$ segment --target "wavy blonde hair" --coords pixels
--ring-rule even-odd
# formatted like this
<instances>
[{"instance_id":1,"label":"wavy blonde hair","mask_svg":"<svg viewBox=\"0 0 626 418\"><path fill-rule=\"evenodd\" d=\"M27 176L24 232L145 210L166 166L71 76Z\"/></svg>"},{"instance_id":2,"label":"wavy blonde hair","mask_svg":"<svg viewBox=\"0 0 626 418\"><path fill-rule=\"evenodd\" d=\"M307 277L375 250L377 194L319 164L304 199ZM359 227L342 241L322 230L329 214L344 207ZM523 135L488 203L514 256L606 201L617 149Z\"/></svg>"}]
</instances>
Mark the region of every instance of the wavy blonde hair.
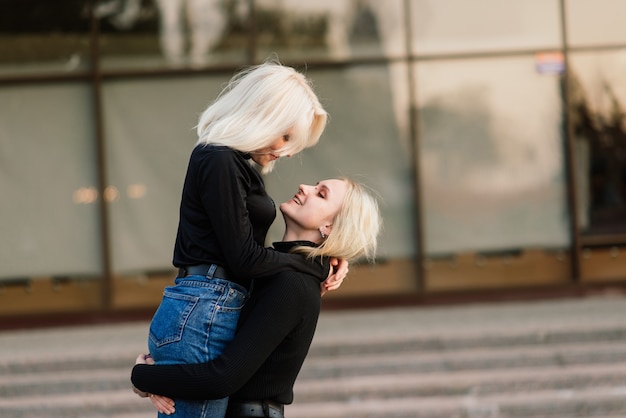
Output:
<instances>
[{"instance_id":1,"label":"wavy blonde hair","mask_svg":"<svg viewBox=\"0 0 626 418\"><path fill-rule=\"evenodd\" d=\"M325 256L336 257L350 262L364 258L370 262L374 261L377 248L377 239L382 227L382 220L377 199L367 189L364 185L347 178L339 178L347 183L348 188L341 207L333 220L331 232L319 247L296 247L295 252L305 254L310 258Z\"/></svg>"},{"instance_id":2,"label":"wavy blonde hair","mask_svg":"<svg viewBox=\"0 0 626 418\"><path fill-rule=\"evenodd\" d=\"M328 116L313 90L310 80L294 69L274 61L267 61L261 65L253 66L236 74L213 102L203 111L196 126L198 138L197 144L218 144L227 146L242 152L249 153L268 147L277 139L293 128L293 132L288 143L281 151L281 155L292 155L317 144L326 126ZM261 170L268 174L273 168L273 161Z\"/></svg>"}]
</instances>

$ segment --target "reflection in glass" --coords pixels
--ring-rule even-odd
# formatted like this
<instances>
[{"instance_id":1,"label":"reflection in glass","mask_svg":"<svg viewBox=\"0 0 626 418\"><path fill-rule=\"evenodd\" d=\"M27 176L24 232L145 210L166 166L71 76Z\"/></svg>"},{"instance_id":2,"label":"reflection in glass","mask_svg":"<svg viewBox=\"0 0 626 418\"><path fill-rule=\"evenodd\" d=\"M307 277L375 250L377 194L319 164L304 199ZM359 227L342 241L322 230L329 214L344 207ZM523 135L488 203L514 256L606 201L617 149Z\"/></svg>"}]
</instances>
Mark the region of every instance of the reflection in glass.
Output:
<instances>
[{"instance_id":1,"label":"reflection in glass","mask_svg":"<svg viewBox=\"0 0 626 418\"><path fill-rule=\"evenodd\" d=\"M66 0L62 1L38 0L2 0L0 4L0 74L16 74L62 72L71 72L88 69L90 48L89 37L90 31L89 0Z\"/></svg>"},{"instance_id":2,"label":"reflection in glass","mask_svg":"<svg viewBox=\"0 0 626 418\"><path fill-rule=\"evenodd\" d=\"M489 251L530 247L557 248L569 245L566 203L559 74L540 73L531 57L422 63L416 67L417 90L419 106L419 149L426 252L430 255L449 254L466 251Z\"/></svg>"},{"instance_id":3,"label":"reflection in glass","mask_svg":"<svg viewBox=\"0 0 626 418\"><path fill-rule=\"evenodd\" d=\"M561 42L559 0L444 0L411 0L411 11L413 42L413 54L439 54L496 51L518 49L531 49L558 48Z\"/></svg>"},{"instance_id":4,"label":"reflection in glass","mask_svg":"<svg viewBox=\"0 0 626 418\"><path fill-rule=\"evenodd\" d=\"M102 0L97 3L96 14L101 21L101 46L104 68L161 67L200 67L227 62L240 62L244 61L247 42L247 35L243 29L247 16L246 2L226 2L220 0Z\"/></svg>"},{"instance_id":5,"label":"reflection in glass","mask_svg":"<svg viewBox=\"0 0 626 418\"><path fill-rule=\"evenodd\" d=\"M362 1L344 0L320 0L314 1L288 0L281 1L271 0L254 0L255 29L257 36L256 42L259 49L257 56L262 59L273 53L277 53L283 59L295 60L306 59L328 59L343 60L353 57L376 56L396 56L405 51L404 8L404 0L366 0Z\"/></svg>"},{"instance_id":6,"label":"reflection in glass","mask_svg":"<svg viewBox=\"0 0 626 418\"><path fill-rule=\"evenodd\" d=\"M626 233L626 50L604 52L572 53L570 59L572 84L570 88L572 104L571 114L576 143L576 166L578 178L578 194L580 209L580 226L586 235Z\"/></svg>"}]
</instances>

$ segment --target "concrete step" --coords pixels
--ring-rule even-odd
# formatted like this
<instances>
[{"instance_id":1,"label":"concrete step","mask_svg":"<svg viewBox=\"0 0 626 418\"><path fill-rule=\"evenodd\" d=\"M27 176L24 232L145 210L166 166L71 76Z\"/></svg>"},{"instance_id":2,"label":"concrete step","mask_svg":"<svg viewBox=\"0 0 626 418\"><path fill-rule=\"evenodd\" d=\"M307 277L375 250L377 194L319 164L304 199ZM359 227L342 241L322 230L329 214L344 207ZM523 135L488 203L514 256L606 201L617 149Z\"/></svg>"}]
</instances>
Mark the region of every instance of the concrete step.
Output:
<instances>
[{"instance_id":1,"label":"concrete step","mask_svg":"<svg viewBox=\"0 0 626 418\"><path fill-rule=\"evenodd\" d=\"M548 369L558 371L578 365L597 365L598 370L604 365L617 365L626 364L626 342L618 341L559 344L536 346L491 347L421 352L389 353L307 358L297 382L320 381L368 376L404 375L408 374L433 376L462 371L482 371L488 374L500 371L505 375L516 375L527 370ZM22 396L26 395L71 392L84 392L121 389L130 386L129 379L132 362L126 359L115 359L86 362L83 358L54 365L31 363L17 367L8 367L0 376L0 396ZM614 371L622 371L617 366Z\"/></svg>"},{"instance_id":2,"label":"concrete step","mask_svg":"<svg viewBox=\"0 0 626 418\"><path fill-rule=\"evenodd\" d=\"M511 393L483 396L472 394L463 396L390 398L380 399L354 399L348 402L297 402L287 407L286 414L289 418L405 418L533 418L541 417L560 418L614 416L626 416L626 387L595 387L582 390L553 390Z\"/></svg>"},{"instance_id":3,"label":"concrete step","mask_svg":"<svg viewBox=\"0 0 626 418\"><path fill-rule=\"evenodd\" d=\"M440 370L436 372L407 372L382 375L376 373L313 379L299 379L296 385L296 403L289 412L289 418L320 417L315 414L316 406L335 405L347 415L328 415L370 418L387 417L469 417L473 416L514 417L535 417L537 413L547 416L597 416L593 415L572 415L590 409L604 413L623 413L622 404L613 394L626 393L626 361L595 364L553 365L549 367L508 367L471 370ZM53 371L38 373L3 375L0 379L0 416L9 418L26 417L38 418L75 417L109 417L132 414L145 414L152 406L131 392L127 368L113 369L76 370L64 372ZM535 409L526 408L521 402L511 403L509 399L529 399L537 395ZM602 352L615 352L619 342L601 343ZM570 350L590 354L594 345L587 343L588 347L570 346ZM364 361L369 364L391 356L370 354ZM458 354L481 352L488 354L489 350L473 350L451 350ZM372 403L387 405L382 411L367 407ZM515 358L524 348L515 347L509 358ZM570 397L584 394L578 404ZM598 396L598 387L611 396ZM568 345L562 344L548 349L566 349ZM397 360L406 362L406 356L398 356ZM342 356L342 361L351 361L350 356ZM536 352L546 347L531 347ZM333 367L342 367L340 362L336 361ZM444 405L442 410L436 409L434 405ZM495 351L504 351L500 346ZM428 353L434 358L437 353ZM492 358L498 357L492 352Z\"/></svg>"},{"instance_id":4,"label":"concrete step","mask_svg":"<svg viewBox=\"0 0 626 418\"><path fill-rule=\"evenodd\" d=\"M403 373L375 376L361 376L325 379L298 380L294 389L297 402L318 402L335 401L350 402L356 399L368 399L403 398L408 397L481 396L505 393L528 392L548 390L584 390L596 387L605 387L626 388L626 363L613 364L562 366L532 368L467 371L447 371L432 373Z\"/></svg>"},{"instance_id":5,"label":"concrete step","mask_svg":"<svg viewBox=\"0 0 626 418\"><path fill-rule=\"evenodd\" d=\"M431 316L456 324L469 318L454 309L414 313L424 324L410 327L406 312L364 313L337 316L338 323L327 323L314 341L295 388L295 404L287 407L287 418L421 418L569 418L580 417L613 418L626 416L626 323L614 320L604 323L555 319L547 326L534 320L526 326L519 326L518 316L529 312L525 304L512 310L506 322L484 326L482 308L472 328L455 325L442 330L429 320ZM64 341L51 332L3 337L0 361L0 418L153 418L157 415L149 402L136 396L130 389L130 370L137 353L144 349L146 323L111 328L103 334L86 329L69 330ZM618 307L614 303L596 315L609 315ZM333 325L348 332L327 332ZM391 320L396 325L384 328ZM501 310L487 308L495 314Z\"/></svg>"},{"instance_id":6,"label":"concrete step","mask_svg":"<svg viewBox=\"0 0 626 418\"><path fill-rule=\"evenodd\" d=\"M505 368L509 369L586 364L617 363L626 362L626 341L610 341L595 343L588 342L582 343L558 344L543 346L523 346L472 348L468 349L451 349L439 351L373 354L347 355L328 357L307 358L299 376L299 380L352 376L398 373L427 373L439 371L473 370Z\"/></svg>"},{"instance_id":7,"label":"concrete step","mask_svg":"<svg viewBox=\"0 0 626 418\"><path fill-rule=\"evenodd\" d=\"M140 398L128 388L120 390L106 390L90 392L72 392L60 394L44 395L33 395L21 397L0 398L0 417L5 418L100 418L149 412L153 412L153 407L148 400ZM152 417L157 416L154 411Z\"/></svg>"},{"instance_id":8,"label":"concrete step","mask_svg":"<svg viewBox=\"0 0 626 418\"><path fill-rule=\"evenodd\" d=\"M65 355L62 353L54 353L54 355L43 357L0 358L0 375L13 374L58 372L100 369L119 368L127 368L132 367L138 354L146 350L136 349L132 351L128 349L110 352L104 354L87 352L71 353Z\"/></svg>"},{"instance_id":9,"label":"concrete step","mask_svg":"<svg viewBox=\"0 0 626 418\"><path fill-rule=\"evenodd\" d=\"M322 402L297 402L286 407L286 416L290 418L423 418L562 418L589 417L602 418L626 416L626 387L599 386L582 390L551 390L485 395L471 393L463 396L417 396L398 398L379 398L363 399L356 397L347 402L328 401ZM33 396L27 404L17 402L13 400L0 399L0 416L7 418L145 418L156 416L148 401L137 397L128 391L109 391L89 394L70 394L50 396Z\"/></svg>"},{"instance_id":10,"label":"concrete step","mask_svg":"<svg viewBox=\"0 0 626 418\"><path fill-rule=\"evenodd\" d=\"M394 352L398 353L416 351L422 352L487 347L538 346L580 342L626 341L626 323L618 326L565 326L554 329L539 329L535 327L524 329L511 329L455 331L454 333L436 332L416 334L410 331L403 333L399 331L391 335L364 335L356 339L348 335L344 338L337 336L331 339L316 338L311 347L308 357L334 357L343 355Z\"/></svg>"},{"instance_id":11,"label":"concrete step","mask_svg":"<svg viewBox=\"0 0 626 418\"><path fill-rule=\"evenodd\" d=\"M339 380L298 383L296 387L296 403L288 408L288 416L292 418L347 417L377 418L388 417L460 417L564 417L595 416L599 414L626 414L626 365L608 365L601 367L581 366L574 369L556 370L545 369L529 370L512 374L508 371L444 373L431 375L399 375L351 378ZM0 396L0 414L3 418L112 417L132 415L144 416L153 407L144 399L140 399L127 388L116 390L83 391L4 397ZM343 400L339 400L339 393L343 393ZM314 392L323 395L315 397Z\"/></svg>"},{"instance_id":12,"label":"concrete step","mask_svg":"<svg viewBox=\"0 0 626 418\"><path fill-rule=\"evenodd\" d=\"M391 357L415 355L424 360L439 358L450 353L464 352L481 357L480 352L486 350L499 350L504 354L512 348L532 352L534 347L541 351L553 346L556 354L564 347L577 346L588 343L615 342L618 348L621 341L626 342L626 324L622 327L609 327L592 329L576 328L547 331L528 330L502 331L490 333L460 333L449 335L416 336L399 334L382 338L365 336L357 340L350 338L344 340L337 338L330 340L314 340L305 364L321 364L317 368L322 370L324 364L335 367L335 362L345 362L345 358L359 358L361 363L371 363L367 355L387 354ZM144 347L129 350L127 346L101 352L52 350L45 356L8 356L0 357L0 375L24 373L121 368L131 368L136 356ZM621 356L619 348L615 356Z\"/></svg>"},{"instance_id":13,"label":"concrete step","mask_svg":"<svg viewBox=\"0 0 626 418\"><path fill-rule=\"evenodd\" d=\"M122 368L111 368L80 370L36 372L0 375L0 398L25 397L63 393L70 393L93 392L117 390L127 390L131 387L130 376L130 366Z\"/></svg>"},{"instance_id":14,"label":"concrete step","mask_svg":"<svg viewBox=\"0 0 626 418\"><path fill-rule=\"evenodd\" d=\"M592 385L626 385L626 362L593 363L589 362L585 364L554 364L549 366L500 368L466 369L412 372L408 368L389 374L369 373L365 369L362 374L339 375L323 378L309 378L298 379L296 386L296 393L301 393L300 398L306 401L332 399L347 399L353 396L371 396L386 397L410 395L447 395L462 394L478 390L482 393L489 393L503 390L581 388ZM0 397L4 398L54 394L125 390L130 388L129 368L75 371L35 373L0 376ZM385 382L383 388L379 386L378 382Z\"/></svg>"}]
</instances>

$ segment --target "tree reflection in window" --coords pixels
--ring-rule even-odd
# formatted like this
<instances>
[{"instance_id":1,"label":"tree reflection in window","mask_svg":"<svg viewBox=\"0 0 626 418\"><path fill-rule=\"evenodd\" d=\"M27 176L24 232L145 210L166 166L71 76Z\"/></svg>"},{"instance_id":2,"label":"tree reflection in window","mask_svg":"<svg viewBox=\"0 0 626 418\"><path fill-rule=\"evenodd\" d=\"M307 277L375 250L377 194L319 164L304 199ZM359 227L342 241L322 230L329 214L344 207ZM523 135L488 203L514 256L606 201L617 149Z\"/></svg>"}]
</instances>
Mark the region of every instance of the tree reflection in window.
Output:
<instances>
[{"instance_id":1,"label":"tree reflection in window","mask_svg":"<svg viewBox=\"0 0 626 418\"><path fill-rule=\"evenodd\" d=\"M626 113L623 105L615 93L614 87L608 82L603 81L601 92L605 101L611 103L605 110L593 109L588 100L588 94L576 76L572 74L570 90L572 98L572 110L571 114L574 134L578 142L582 144L578 158L584 160L582 167L586 166L586 190L578 190L584 195L586 213L582 214L588 219L583 224L583 232L589 234L626 233Z\"/></svg>"}]
</instances>

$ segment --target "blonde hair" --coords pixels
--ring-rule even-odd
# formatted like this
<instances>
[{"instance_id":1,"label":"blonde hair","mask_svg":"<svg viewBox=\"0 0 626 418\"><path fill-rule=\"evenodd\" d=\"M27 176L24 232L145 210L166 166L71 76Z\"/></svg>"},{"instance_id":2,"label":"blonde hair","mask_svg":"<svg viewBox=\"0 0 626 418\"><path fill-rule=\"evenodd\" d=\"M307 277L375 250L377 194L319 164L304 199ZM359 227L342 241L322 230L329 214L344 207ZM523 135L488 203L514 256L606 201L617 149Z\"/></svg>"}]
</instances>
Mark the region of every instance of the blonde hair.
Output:
<instances>
[{"instance_id":1,"label":"blonde hair","mask_svg":"<svg viewBox=\"0 0 626 418\"><path fill-rule=\"evenodd\" d=\"M304 75L291 68L274 61L268 61L260 65L250 67L234 76L212 104L207 107L200 116L197 127L198 144L218 144L227 146L242 152L249 153L268 147L289 130L293 128L292 134L287 144L281 151L281 155L292 155L317 144L326 126L328 116L312 88L311 83ZM274 164L273 160L262 171L266 173L272 171Z\"/></svg>"},{"instance_id":2,"label":"blonde hair","mask_svg":"<svg viewBox=\"0 0 626 418\"><path fill-rule=\"evenodd\" d=\"M340 210L334 218L331 231L322 244L317 247L297 247L295 251L306 255L310 258L325 256L336 257L351 262L362 257L373 263L377 248L377 238L382 226L382 221L377 200L363 185L347 178L339 178L347 183L348 189Z\"/></svg>"}]
</instances>

